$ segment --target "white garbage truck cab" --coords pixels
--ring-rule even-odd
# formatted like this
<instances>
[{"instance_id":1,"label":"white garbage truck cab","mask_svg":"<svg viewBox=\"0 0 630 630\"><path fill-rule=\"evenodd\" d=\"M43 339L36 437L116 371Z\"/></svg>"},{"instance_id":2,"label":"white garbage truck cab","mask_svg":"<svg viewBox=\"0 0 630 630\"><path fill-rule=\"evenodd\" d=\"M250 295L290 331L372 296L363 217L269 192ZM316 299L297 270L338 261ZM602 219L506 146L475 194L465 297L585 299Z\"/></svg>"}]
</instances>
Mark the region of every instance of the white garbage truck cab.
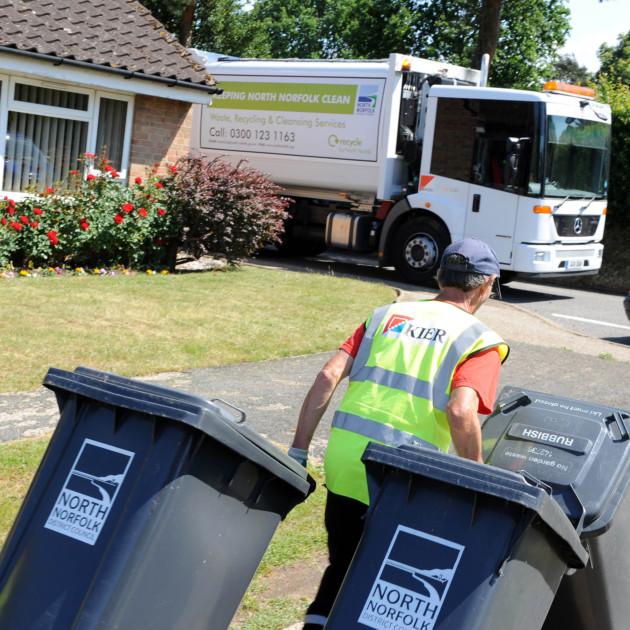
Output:
<instances>
[{"instance_id":1,"label":"white garbage truck cab","mask_svg":"<svg viewBox=\"0 0 630 630\"><path fill-rule=\"evenodd\" d=\"M237 163L244 161L269 175L292 199L283 248L296 253L313 254L331 248L371 255L383 266L394 265L406 280L421 284L431 281L444 248L452 241L469 235L483 239L497 251L503 276L589 274L598 272L602 259L610 144L610 107L596 102L589 90L555 82L546 83L543 93L485 87L484 72L398 54L381 61L263 60L219 60L205 64L223 91L209 107L196 106L193 121L192 153L212 158L223 157Z\"/></svg>"}]
</instances>

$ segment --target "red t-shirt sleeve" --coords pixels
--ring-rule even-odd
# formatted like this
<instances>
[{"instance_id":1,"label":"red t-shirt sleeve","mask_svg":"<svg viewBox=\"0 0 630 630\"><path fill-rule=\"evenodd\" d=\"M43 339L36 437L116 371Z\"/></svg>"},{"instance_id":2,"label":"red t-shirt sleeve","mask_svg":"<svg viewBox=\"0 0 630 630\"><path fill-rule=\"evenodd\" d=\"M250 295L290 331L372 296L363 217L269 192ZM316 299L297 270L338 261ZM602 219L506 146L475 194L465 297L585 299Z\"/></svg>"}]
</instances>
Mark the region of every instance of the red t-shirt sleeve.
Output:
<instances>
[{"instance_id":1,"label":"red t-shirt sleeve","mask_svg":"<svg viewBox=\"0 0 630 630\"><path fill-rule=\"evenodd\" d=\"M357 353L360 345L365 333L366 329L365 322L359 326L349 338L341 345L339 349L344 350L353 357L351 358L356 358Z\"/></svg>"},{"instance_id":2,"label":"red t-shirt sleeve","mask_svg":"<svg viewBox=\"0 0 630 630\"><path fill-rule=\"evenodd\" d=\"M451 389L459 387L469 387L475 390L479 398L478 412L484 414L490 414L493 410L499 378L501 364L499 352L493 348L472 356L467 359L456 368Z\"/></svg>"}]
</instances>

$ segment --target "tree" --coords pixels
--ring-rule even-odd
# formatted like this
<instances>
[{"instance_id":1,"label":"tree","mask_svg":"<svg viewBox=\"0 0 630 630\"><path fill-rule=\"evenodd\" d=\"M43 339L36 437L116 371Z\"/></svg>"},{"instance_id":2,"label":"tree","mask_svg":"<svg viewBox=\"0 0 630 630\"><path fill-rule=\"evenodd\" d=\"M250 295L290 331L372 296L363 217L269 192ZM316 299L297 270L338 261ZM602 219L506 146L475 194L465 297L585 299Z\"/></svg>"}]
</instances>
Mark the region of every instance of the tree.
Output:
<instances>
[{"instance_id":1,"label":"tree","mask_svg":"<svg viewBox=\"0 0 630 630\"><path fill-rule=\"evenodd\" d=\"M599 72L600 76L605 75L610 78L614 78L626 85L630 85L630 30L627 33L618 35L618 42L616 46L610 46L606 44L602 44L598 51L598 55L601 65Z\"/></svg>"},{"instance_id":2,"label":"tree","mask_svg":"<svg viewBox=\"0 0 630 630\"><path fill-rule=\"evenodd\" d=\"M593 80L593 76L586 67L579 64L573 54L559 56L554 63L548 78L563 81L574 84L581 85L585 85Z\"/></svg>"},{"instance_id":3,"label":"tree","mask_svg":"<svg viewBox=\"0 0 630 630\"><path fill-rule=\"evenodd\" d=\"M611 164L610 173L609 201L608 205L614 225L630 227L630 210L627 203L630 198L630 32L619 35L617 46L601 45L598 54L601 64L597 79L599 97L610 104L613 116L612 124Z\"/></svg>"},{"instance_id":4,"label":"tree","mask_svg":"<svg viewBox=\"0 0 630 630\"><path fill-rule=\"evenodd\" d=\"M186 40L186 25L182 24L184 17L184 12L189 11L185 19L189 19L190 7L195 8L196 0L142 0L142 4L151 11L152 15L157 19L172 33L177 33L179 42L186 45L182 39L182 35Z\"/></svg>"},{"instance_id":5,"label":"tree","mask_svg":"<svg viewBox=\"0 0 630 630\"><path fill-rule=\"evenodd\" d=\"M242 0L141 0L145 7L172 33L177 35L179 42L186 46L237 56L252 56L268 54L268 48L259 24L252 20L244 9Z\"/></svg>"},{"instance_id":6,"label":"tree","mask_svg":"<svg viewBox=\"0 0 630 630\"><path fill-rule=\"evenodd\" d=\"M250 22L258 24L265 35L268 56L283 58L314 58L334 56L334 50L328 47L335 45L335 40L329 34L331 0L258 0L254 6L249 17Z\"/></svg>"},{"instance_id":7,"label":"tree","mask_svg":"<svg viewBox=\"0 0 630 630\"><path fill-rule=\"evenodd\" d=\"M542 82L548 77L559 50L563 45L570 30L569 11L564 0L512 0L504 3L501 18L501 28L498 46L490 77L493 85L506 87L529 88L539 88Z\"/></svg>"},{"instance_id":8,"label":"tree","mask_svg":"<svg viewBox=\"0 0 630 630\"><path fill-rule=\"evenodd\" d=\"M501 16L502 0L483 0L480 13L479 22L479 33L477 39L477 44L472 61L472 65L476 67L480 67L481 59L484 54L488 54L491 62L496 52L500 28Z\"/></svg>"},{"instance_id":9,"label":"tree","mask_svg":"<svg viewBox=\"0 0 630 630\"><path fill-rule=\"evenodd\" d=\"M251 11L244 10L243 0L196 0L192 24L191 43L196 47L238 56L329 58L382 58L393 52L407 53L466 66L479 67L480 54L496 50L490 76L493 86L537 87L550 72L559 49L563 45L569 30L569 12L565 0L445 0L256 0ZM181 24L185 8L190 7L191 0L143 0L171 32L185 32Z\"/></svg>"}]
</instances>

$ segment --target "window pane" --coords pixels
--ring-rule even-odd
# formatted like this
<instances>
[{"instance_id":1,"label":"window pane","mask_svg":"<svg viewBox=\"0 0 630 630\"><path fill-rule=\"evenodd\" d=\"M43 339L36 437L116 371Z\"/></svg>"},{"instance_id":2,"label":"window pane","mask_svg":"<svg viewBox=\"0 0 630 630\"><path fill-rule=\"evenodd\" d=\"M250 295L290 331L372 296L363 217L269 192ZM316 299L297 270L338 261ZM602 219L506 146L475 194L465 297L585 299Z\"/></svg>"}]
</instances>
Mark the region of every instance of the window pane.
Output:
<instances>
[{"instance_id":1,"label":"window pane","mask_svg":"<svg viewBox=\"0 0 630 630\"><path fill-rule=\"evenodd\" d=\"M17 83L15 86L15 100L24 102L78 110L87 111L89 99L89 95L25 84Z\"/></svg>"},{"instance_id":2,"label":"window pane","mask_svg":"<svg viewBox=\"0 0 630 630\"><path fill-rule=\"evenodd\" d=\"M551 196L605 196L607 188L610 133L610 126L602 123L561 116L548 116L548 140L545 170L545 194Z\"/></svg>"},{"instance_id":3,"label":"window pane","mask_svg":"<svg viewBox=\"0 0 630 630\"><path fill-rule=\"evenodd\" d=\"M69 170L77 168L80 155L85 151L87 135L88 123L84 121L67 120L59 118L13 112L9 112L3 186L7 191L23 191L32 188L40 191L67 177Z\"/></svg>"},{"instance_id":4,"label":"window pane","mask_svg":"<svg viewBox=\"0 0 630 630\"><path fill-rule=\"evenodd\" d=\"M122 168L123 147L128 103L124 101L106 98L100 98L100 104L96 148L96 152L99 156L104 153L111 162L113 167L119 170Z\"/></svg>"},{"instance_id":5,"label":"window pane","mask_svg":"<svg viewBox=\"0 0 630 630\"><path fill-rule=\"evenodd\" d=\"M431 167L431 173L467 182L471 181L475 139L476 112L470 108L470 100L446 98L439 98L438 102Z\"/></svg>"},{"instance_id":6,"label":"window pane","mask_svg":"<svg viewBox=\"0 0 630 630\"><path fill-rule=\"evenodd\" d=\"M473 166L473 182L480 185L506 190L525 189L525 178L530 174L529 164L533 151L537 146L534 124L535 116L535 103L499 100L477 100L470 103L473 109L478 112L475 128L475 154ZM517 169L517 175L510 174L510 165ZM538 180L537 170L533 173Z\"/></svg>"}]
</instances>

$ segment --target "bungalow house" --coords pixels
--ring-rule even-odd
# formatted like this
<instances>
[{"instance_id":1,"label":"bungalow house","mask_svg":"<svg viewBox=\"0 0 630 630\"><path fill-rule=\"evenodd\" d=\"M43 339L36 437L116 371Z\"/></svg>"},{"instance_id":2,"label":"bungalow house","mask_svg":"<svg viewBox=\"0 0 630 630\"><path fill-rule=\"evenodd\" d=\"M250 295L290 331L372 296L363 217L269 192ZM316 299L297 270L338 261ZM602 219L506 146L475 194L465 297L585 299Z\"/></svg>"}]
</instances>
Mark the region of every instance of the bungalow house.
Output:
<instances>
[{"instance_id":1,"label":"bungalow house","mask_svg":"<svg viewBox=\"0 0 630 630\"><path fill-rule=\"evenodd\" d=\"M186 49L174 40L139 2L132 0L0 0L0 178L0 196L20 197L25 190L42 189L65 177L70 169L76 169L83 153L106 153L123 180L144 175L147 168L156 163L166 166L189 152L193 104L208 104L216 91L212 79Z\"/></svg>"}]
</instances>

